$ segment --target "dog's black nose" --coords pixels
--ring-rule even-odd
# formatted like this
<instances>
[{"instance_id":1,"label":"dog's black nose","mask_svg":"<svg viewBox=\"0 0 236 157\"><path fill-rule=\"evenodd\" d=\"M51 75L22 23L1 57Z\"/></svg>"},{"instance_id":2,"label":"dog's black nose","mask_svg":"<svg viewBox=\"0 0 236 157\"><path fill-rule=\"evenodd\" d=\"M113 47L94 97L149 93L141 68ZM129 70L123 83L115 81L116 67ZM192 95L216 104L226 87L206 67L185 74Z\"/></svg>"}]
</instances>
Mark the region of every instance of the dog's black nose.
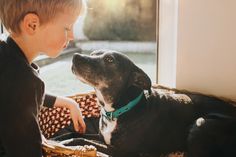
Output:
<instances>
[{"instance_id":1,"label":"dog's black nose","mask_svg":"<svg viewBox=\"0 0 236 157\"><path fill-rule=\"evenodd\" d=\"M74 64L78 63L79 59L80 61L81 55L78 53L76 53L73 55L72 62Z\"/></svg>"},{"instance_id":2,"label":"dog's black nose","mask_svg":"<svg viewBox=\"0 0 236 157\"><path fill-rule=\"evenodd\" d=\"M76 52L73 56L72 61L72 65L71 69L74 74L76 74L76 67L77 67L79 62L80 62L81 55L77 53Z\"/></svg>"}]
</instances>

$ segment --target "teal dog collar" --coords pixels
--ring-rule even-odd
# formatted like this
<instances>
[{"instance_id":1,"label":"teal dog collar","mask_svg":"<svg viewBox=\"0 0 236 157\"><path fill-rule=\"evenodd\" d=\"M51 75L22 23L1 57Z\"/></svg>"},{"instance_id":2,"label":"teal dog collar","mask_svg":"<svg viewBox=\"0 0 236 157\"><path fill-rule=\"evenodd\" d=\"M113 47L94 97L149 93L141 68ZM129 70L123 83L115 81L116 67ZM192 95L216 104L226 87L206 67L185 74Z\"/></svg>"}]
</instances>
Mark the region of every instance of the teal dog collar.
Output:
<instances>
[{"instance_id":1,"label":"teal dog collar","mask_svg":"<svg viewBox=\"0 0 236 157\"><path fill-rule=\"evenodd\" d=\"M119 116L133 108L134 106L138 104L138 103L141 99L143 95L143 91L140 95L133 100L131 101L126 105L112 112L108 112L103 109L102 108L103 112L103 114L102 112L103 116L104 116L109 120L113 120L114 118L118 118Z\"/></svg>"}]
</instances>

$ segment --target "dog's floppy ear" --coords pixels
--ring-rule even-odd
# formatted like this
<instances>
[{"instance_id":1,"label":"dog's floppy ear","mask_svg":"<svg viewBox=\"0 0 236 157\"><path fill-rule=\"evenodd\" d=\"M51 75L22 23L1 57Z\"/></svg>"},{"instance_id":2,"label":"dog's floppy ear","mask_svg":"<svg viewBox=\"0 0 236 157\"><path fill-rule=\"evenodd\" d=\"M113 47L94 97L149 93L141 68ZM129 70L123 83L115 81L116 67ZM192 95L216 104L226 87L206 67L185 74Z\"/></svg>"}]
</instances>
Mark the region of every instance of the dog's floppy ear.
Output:
<instances>
[{"instance_id":1,"label":"dog's floppy ear","mask_svg":"<svg viewBox=\"0 0 236 157\"><path fill-rule=\"evenodd\" d=\"M132 73L131 80L131 84L135 86L139 87L143 89L148 90L151 88L151 81L148 75L142 70L140 68L136 67L136 68Z\"/></svg>"}]
</instances>

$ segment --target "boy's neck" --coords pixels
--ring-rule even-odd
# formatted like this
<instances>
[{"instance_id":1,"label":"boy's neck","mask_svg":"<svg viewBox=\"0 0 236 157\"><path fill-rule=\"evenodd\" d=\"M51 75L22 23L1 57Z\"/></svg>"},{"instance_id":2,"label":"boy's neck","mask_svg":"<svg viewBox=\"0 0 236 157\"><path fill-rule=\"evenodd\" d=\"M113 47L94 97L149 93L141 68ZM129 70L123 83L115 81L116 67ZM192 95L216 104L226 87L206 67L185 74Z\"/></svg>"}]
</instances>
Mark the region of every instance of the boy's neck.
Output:
<instances>
[{"instance_id":1,"label":"boy's neck","mask_svg":"<svg viewBox=\"0 0 236 157\"><path fill-rule=\"evenodd\" d=\"M30 40L25 40L24 37L20 36L22 35L17 35L11 34L10 36L16 43L20 48L26 57L29 63L33 63L31 62L36 58L39 53L38 54L35 50L34 52L34 43L30 43Z\"/></svg>"}]
</instances>

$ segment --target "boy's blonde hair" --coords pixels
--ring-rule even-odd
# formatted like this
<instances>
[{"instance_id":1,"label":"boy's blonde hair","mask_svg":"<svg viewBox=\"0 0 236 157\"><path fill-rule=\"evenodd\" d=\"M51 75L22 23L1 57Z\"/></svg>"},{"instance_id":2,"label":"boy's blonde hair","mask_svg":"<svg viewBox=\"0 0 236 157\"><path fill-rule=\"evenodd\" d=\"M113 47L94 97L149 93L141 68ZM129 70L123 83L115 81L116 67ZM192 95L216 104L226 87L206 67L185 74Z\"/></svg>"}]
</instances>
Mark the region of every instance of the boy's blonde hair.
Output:
<instances>
[{"instance_id":1,"label":"boy's blonde hair","mask_svg":"<svg viewBox=\"0 0 236 157\"><path fill-rule=\"evenodd\" d=\"M1 21L5 27L9 32L19 33L21 32L20 27L20 23L24 18L26 14L30 13L34 13L38 16L40 21L40 25L46 24L52 20L56 17L58 13L64 13L62 12L67 10L65 9L70 9L73 11L78 12L78 15L85 6L84 0L0 0L0 17Z\"/></svg>"}]
</instances>

